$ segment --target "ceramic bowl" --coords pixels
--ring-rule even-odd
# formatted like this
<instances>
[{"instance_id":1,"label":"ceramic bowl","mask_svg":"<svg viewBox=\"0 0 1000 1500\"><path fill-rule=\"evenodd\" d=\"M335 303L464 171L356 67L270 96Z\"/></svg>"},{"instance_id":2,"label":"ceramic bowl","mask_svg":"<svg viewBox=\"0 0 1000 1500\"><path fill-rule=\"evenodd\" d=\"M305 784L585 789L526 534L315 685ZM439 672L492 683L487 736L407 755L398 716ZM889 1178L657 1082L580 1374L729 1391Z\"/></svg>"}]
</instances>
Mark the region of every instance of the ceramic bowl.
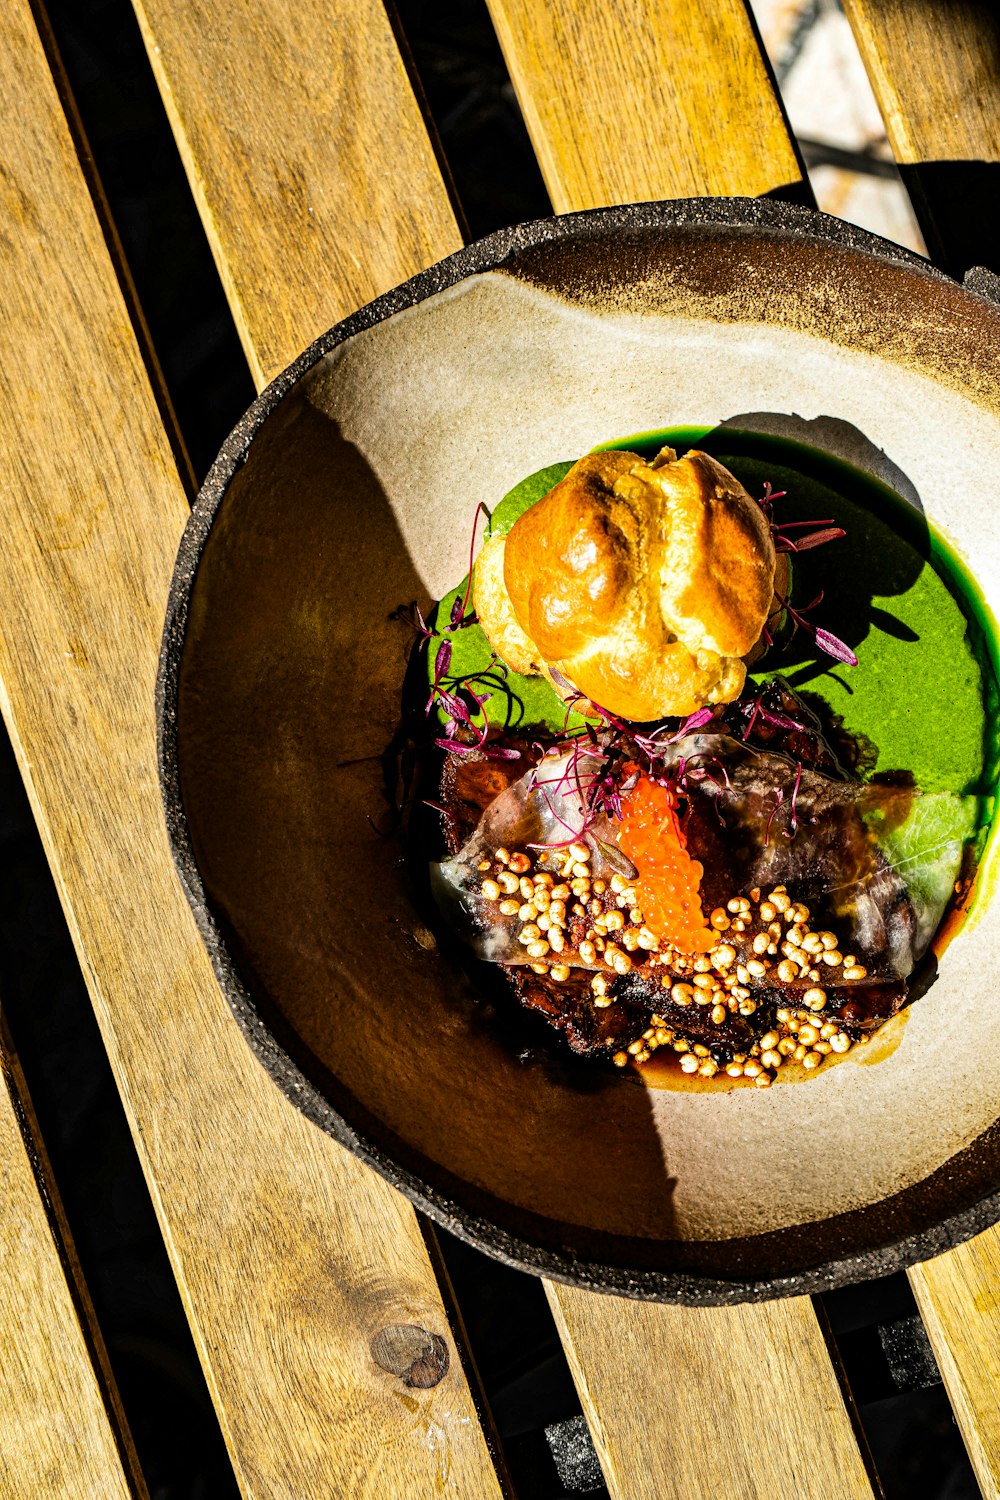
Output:
<instances>
[{"instance_id":1,"label":"ceramic bowl","mask_svg":"<svg viewBox=\"0 0 1000 1500\"><path fill-rule=\"evenodd\" d=\"M480 987L434 925L413 844L389 829L386 766L410 763L398 733L410 635L392 611L412 599L425 607L465 573L473 506L493 503L526 474L615 437L670 425L721 423L792 436L870 470L924 510L970 563L995 610L1000 602L1000 527L996 525L1000 320L987 275L964 289L905 251L818 213L754 200L711 200L633 206L566 216L499 233L450 257L330 330L267 388L226 443L197 501L183 539L169 603L158 692L163 792L176 863L227 998L260 1061L298 1108L451 1230L515 1265L591 1288L665 1300L712 1303L811 1291L890 1271L950 1246L998 1219L1000 1084L990 1062L1000 1051L998 907L983 893L977 918L949 946L936 984L911 1008L894 1050L877 1066L841 1064L804 1085L716 1094L661 1092L564 1058L556 1038Z\"/></svg>"}]
</instances>

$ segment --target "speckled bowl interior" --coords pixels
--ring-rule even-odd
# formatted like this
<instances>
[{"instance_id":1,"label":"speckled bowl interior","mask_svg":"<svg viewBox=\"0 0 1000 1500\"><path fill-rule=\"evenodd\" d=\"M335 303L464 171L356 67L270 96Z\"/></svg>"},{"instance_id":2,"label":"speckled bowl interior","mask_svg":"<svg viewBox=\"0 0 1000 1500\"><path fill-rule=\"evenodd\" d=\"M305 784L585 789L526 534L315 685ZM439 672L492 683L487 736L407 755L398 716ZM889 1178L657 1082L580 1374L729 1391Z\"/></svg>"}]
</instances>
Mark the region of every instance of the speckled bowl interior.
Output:
<instances>
[{"instance_id":1,"label":"speckled bowl interior","mask_svg":"<svg viewBox=\"0 0 1000 1500\"><path fill-rule=\"evenodd\" d=\"M971 566L994 610L1000 609L1000 540L995 497L1000 421L1000 309L897 249L817 214L770 204L718 200L616 209L547 221L484 240L376 302L317 342L256 403L222 452L197 503L180 552L164 642L160 698L163 789L178 866L229 1001L265 1067L300 1108L451 1228L515 1263L588 1286L674 1300L714 1302L808 1290L890 1270L946 1247L998 1218L1000 1171L995 1144L1000 1088L987 1061L1000 1053L998 906L983 889L976 918L947 948L936 985L910 1009L891 1053L875 1066L846 1061L804 1085L716 1094L663 1093L563 1058L556 1042L479 991L428 915L414 842L388 835L384 751L397 734L409 634L391 612L414 598L426 606L465 573L472 508L495 503L523 475L614 437L670 425L723 423L796 437L879 474L922 508Z\"/></svg>"}]
</instances>

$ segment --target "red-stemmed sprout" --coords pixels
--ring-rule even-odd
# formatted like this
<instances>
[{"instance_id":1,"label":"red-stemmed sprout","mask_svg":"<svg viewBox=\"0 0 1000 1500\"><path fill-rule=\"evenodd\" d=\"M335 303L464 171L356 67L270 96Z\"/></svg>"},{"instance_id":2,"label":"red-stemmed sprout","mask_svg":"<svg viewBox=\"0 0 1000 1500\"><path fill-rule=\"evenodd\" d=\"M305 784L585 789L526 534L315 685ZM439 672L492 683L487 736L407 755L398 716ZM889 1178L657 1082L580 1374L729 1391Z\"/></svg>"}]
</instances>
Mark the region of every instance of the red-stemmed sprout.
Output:
<instances>
[{"instance_id":1,"label":"red-stemmed sprout","mask_svg":"<svg viewBox=\"0 0 1000 1500\"><path fill-rule=\"evenodd\" d=\"M773 491L769 482L764 482L764 496L758 502L767 518L776 552L800 552L844 537L846 533L832 518L821 521L797 521L776 523L773 518L772 507L773 501L786 497L787 491ZM795 540L784 533L797 530L811 526L821 528Z\"/></svg>"},{"instance_id":2,"label":"red-stemmed sprout","mask_svg":"<svg viewBox=\"0 0 1000 1500\"><path fill-rule=\"evenodd\" d=\"M531 787L540 789L554 817L568 827L555 813L545 787L553 786L563 795L575 795L582 811L582 824L568 839L531 847L561 848L589 833L600 819L622 821L624 799L643 776L678 794L686 778L695 783L707 779L721 789L722 783L710 772L703 756L682 757L668 764L665 749L714 722L715 710L701 707L679 723L667 721L643 731L576 691L567 679L556 673L557 684L566 695L567 719L575 709L598 719L599 727L590 722L568 735L565 731L559 744L552 746L532 772ZM546 757L565 755L565 764L552 776L544 775ZM606 856L609 845L592 835ZM722 777L728 787L729 777L719 762Z\"/></svg>"},{"instance_id":3,"label":"red-stemmed sprout","mask_svg":"<svg viewBox=\"0 0 1000 1500\"><path fill-rule=\"evenodd\" d=\"M790 822L786 835L790 840L797 831L797 801L802 779L802 763L798 762L796 768L796 774L790 800Z\"/></svg>"},{"instance_id":4,"label":"red-stemmed sprout","mask_svg":"<svg viewBox=\"0 0 1000 1500\"><path fill-rule=\"evenodd\" d=\"M475 545L480 513L490 522L492 512L480 501L474 514L469 556L469 563L464 594L460 598L457 594L451 606L448 624L443 627L430 627L416 601L393 610L389 618L404 620L416 632L418 649L426 647L432 639L438 639L479 622L474 610L468 610L473 578L472 570L475 551Z\"/></svg>"},{"instance_id":5,"label":"red-stemmed sprout","mask_svg":"<svg viewBox=\"0 0 1000 1500\"><path fill-rule=\"evenodd\" d=\"M792 731L805 732L808 726L786 715L774 713L763 705L763 692L759 692L755 699L749 702L738 702L735 706L748 719L741 736L745 744L748 740L751 732L758 717L773 727Z\"/></svg>"},{"instance_id":6,"label":"red-stemmed sprout","mask_svg":"<svg viewBox=\"0 0 1000 1500\"><path fill-rule=\"evenodd\" d=\"M389 618L393 620L402 620L414 631L417 637L418 648L424 646L433 638L441 633L428 625L416 601L412 601L408 604L399 606L390 613Z\"/></svg>"},{"instance_id":7,"label":"red-stemmed sprout","mask_svg":"<svg viewBox=\"0 0 1000 1500\"><path fill-rule=\"evenodd\" d=\"M795 836L798 827L797 802L801 784L803 767L800 761L796 766L796 772L789 800L789 815L788 826L781 830L783 836L790 840ZM774 819L784 802L784 790L780 786L775 788L775 800L765 827L765 846L770 844L771 829Z\"/></svg>"},{"instance_id":8,"label":"red-stemmed sprout","mask_svg":"<svg viewBox=\"0 0 1000 1500\"><path fill-rule=\"evenodd\" d=\"M429 716L434 707L443 711L445 733L432 741L436 747L451 753L463 754L478 750L491 759L517 760L520 755L520 751L488 743L489 720L484 707L494 695L493 691L477 692L476 686L495 687L497 679L493 672L506 677L507 668L495 654L484 669L464 676L448 677L452 654L452 642L444 638L440 643L435 658L433 679L425 707L425 716ZM464 731L464 737L459 737L459 730Z\"/></svg>"},{"instance_id":9,"label":"red-stemmed sprout","mask_svg":"<svg viewBox=\"0 0 1000 1500\"><path fill-rule=\"evenodd\" d=\"M806 614L820 604L825 596L822 590L809 604L797 609L793 608L789 601L780 594L776 596L788 614L793 623L793 634L795 629L802 628L811 636L821 651L846 665L857 666L859 661L855 654L846 644L833 634L805 618Z\"/></svg>"},{"instance_id":10,"label":"red-stemmed sprout","mask_svg":"<svg viewBox=\"0 0 1000 1500\"><path fill-rule=\"evenodd\" d=\"M764 482L764 496L757 502L767 517L776 553L798 553L843 538L847 533L830 518L817 522L811 521L785 522L778 524L773 520L772 507L773 501L785 496L785 491L773 491L769 482ZM775 595L793 623L793 629L802 628L812 635L820 651L847 665L858 666L858 659L846 644L832 633L807 621L803 616L822 601L822 591L812 603L798 610L793 609L789 601L779 594ZM796 538L786 535L792 531L797 531L810 526L818 528ZM774 644L771 633L766 624L762 633L766 646Z\"/></svg>"},{"instance_id":11,"label":"red-stemmed sprout","mask_svg":"<svg viewBox=\"0 0 1000 1500\"><path fill-rule=\"evenodd\" d=\"M819 523L815 523L807 521L782 523L779 527L771 523L772 537L776 552L802 552L844 537L847 533L830 519ZM785 532L817 524L821 528L796 539L786 536Z\"/></svg>"},{"instance_id":12,"label":"red-stemmed sprout","mask_svg":"<svg viewBox=\"0 0 1000 1500\"><path fill-rule=\"evenodd\" d=\"M466 617L466 611L472 587L476 536L480 514L484 515L488 524L492 514L483 502L479 502L474 515L470 541L469 558L465 592L459 608L457 597L453 604L449 628L453 630L463 628L467 625L474 623L476 618L474 612Z\"/></svg>"}]
</instances>

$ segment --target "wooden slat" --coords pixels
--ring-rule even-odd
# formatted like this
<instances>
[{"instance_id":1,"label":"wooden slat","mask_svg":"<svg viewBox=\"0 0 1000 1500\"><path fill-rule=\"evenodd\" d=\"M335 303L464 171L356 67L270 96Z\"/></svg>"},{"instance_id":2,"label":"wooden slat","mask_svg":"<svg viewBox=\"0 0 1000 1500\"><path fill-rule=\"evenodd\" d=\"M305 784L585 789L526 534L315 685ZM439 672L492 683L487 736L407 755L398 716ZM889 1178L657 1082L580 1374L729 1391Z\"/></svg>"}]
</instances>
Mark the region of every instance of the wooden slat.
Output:
<instances>
[{"instance_id":1,"label":"wooden slat","mask_svg":"<svg viewBox=\"0 0 1000 1500\"><path fill-rule=\"evenodd\" d=\"M779 1493L803 1500L870 1500L873 1493L814 1311L808 1299L708 1310L628 1303L548 1284L547 1289L613 1500L715 1500L773 1500Z\"/></svg>"},{"instance_id":2,"label":"wooden slat","mask_svg":"<svg viewBox=\"0 0 1000 1500\"><path fill-rule=\"evenodd\" d=\"M808 1297L730 1308L682 1308L597 1296L549 1282L546 1288L613 1500L773 1500L779 1492L803 1500L872 1500L873 1487L814 1308Z\"/></svg>"},{"instance_id":3,"label":"wooden slat","mask_svg":"<svg viewBox=\"0 0 1000 1500\"><path fill-rule=\"evenodd\" d=\"M82 1319L83 1282L66 1278L78 1269L55 1212L54 1189L47 1177L22 1074L0 1016L0 1187L3 1203L0 1231L0 1492L3 1497L63 1500L69 1495L85 1500L149 1500L107 1369L95 1369L93 1335Z\"/></svg>"},{"instance_id":4,"label":"wooden slat","mask_svg":"<svg viewBox=\"0 0 1000 1500\"><path fill-rule=\"evenodd\" d=\"M1000 76L995 48L999 22L992 8L975 0L956 0L944 7L934 0L844 0L844 7L876 93L897 162L1000 160Z\"/></svg>"},{"instance_id":5,"label":"wooden slat","mask_svg":"<svg viewBox=\"0 0 1000 1500\"><path fill-rule=\"evenodd\" d=\"M1000 1253L1000 1230L992 1229L948 1253L911 1269L909 1278L982 1493L989 1500L1000 1500Z\"/></svg>"},{"instance_id":6,"label":"wooden slat","mask_svg":"<svg viewBox=\"0 0 1000 1500\"><path fill-rule=\"evenodd\" d=\"M0 310L0 696L243 1493L252 1497L344 1496L410 1500L416 1495L499 1496L498 1482L458 1359L432 1390L408 1390L372 1359L371 1342L387 1325L416 1324L452 1341L415 1217L405 1200L301 1117L254 1060L221 995L171 864L155 773L154 682L167 589L187 505L127 314L26 2L12 0L3 14L0 80L4 164L0 182L6 288Z\"/></svg>"},{"instance_id":7,"label":"wooden slat","mask_svg":"<svg viewBox=\"0 0 1000 1500\"><path fill-rule=\"evenodd\" d=\"M976 262L1000 272L1000 214L1000 19L996 7L973 0L959 0L943 5L937 0L844 0L846 10L884 118L890 144L912 199L933 260L957 277Z\"/></svg>"},{"instance_id":8,"label":"wooden slat","mask_svg":"<svg viewBox=\"0 0 1000 1500\"><path fill-rule=\"evenodd\" d=\"M801 168L742 0L526 0L487 0L547 186L556 212L617 203L705 194L754 196L802 182Z\"/></svg>"},{"instance_id":9,"label":"wooden slat","mask_svg":"<svg viewBox=\"0 0 1000 1500\"><path fill-rule=\"evenodd\" d=\"M381 0L347 0L289 4L284 0L243 0L227 5L191 4L181 0L137 0L136 7L150 56L255 378L262 385L332 323L460 245L459 233L429 138L404 70Z\"/></svg>"}]
</instances>

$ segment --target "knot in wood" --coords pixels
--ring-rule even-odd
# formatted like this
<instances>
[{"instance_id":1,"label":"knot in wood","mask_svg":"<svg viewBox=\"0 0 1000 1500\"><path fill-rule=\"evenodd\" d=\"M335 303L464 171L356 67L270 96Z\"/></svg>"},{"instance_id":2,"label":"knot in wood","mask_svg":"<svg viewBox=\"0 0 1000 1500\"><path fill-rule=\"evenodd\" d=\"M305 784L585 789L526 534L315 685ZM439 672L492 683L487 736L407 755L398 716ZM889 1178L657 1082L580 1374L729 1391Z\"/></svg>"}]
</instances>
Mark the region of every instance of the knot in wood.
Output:
<instances>
[{"instance_id":1,"label":"knot in wood","mask_svg":"<svg viewBox=\"0 0 1000 1500\"><path fill-rule=\"evenodd\" d=\"M371 1356L379 1367L400 1378L407 1387L430 1388L438 1384L448 1371L450 1360L447 1344L442 1337L416 1325L389 1325L375 1335L370 1344Z\"/></svg>"}]
</instances>

